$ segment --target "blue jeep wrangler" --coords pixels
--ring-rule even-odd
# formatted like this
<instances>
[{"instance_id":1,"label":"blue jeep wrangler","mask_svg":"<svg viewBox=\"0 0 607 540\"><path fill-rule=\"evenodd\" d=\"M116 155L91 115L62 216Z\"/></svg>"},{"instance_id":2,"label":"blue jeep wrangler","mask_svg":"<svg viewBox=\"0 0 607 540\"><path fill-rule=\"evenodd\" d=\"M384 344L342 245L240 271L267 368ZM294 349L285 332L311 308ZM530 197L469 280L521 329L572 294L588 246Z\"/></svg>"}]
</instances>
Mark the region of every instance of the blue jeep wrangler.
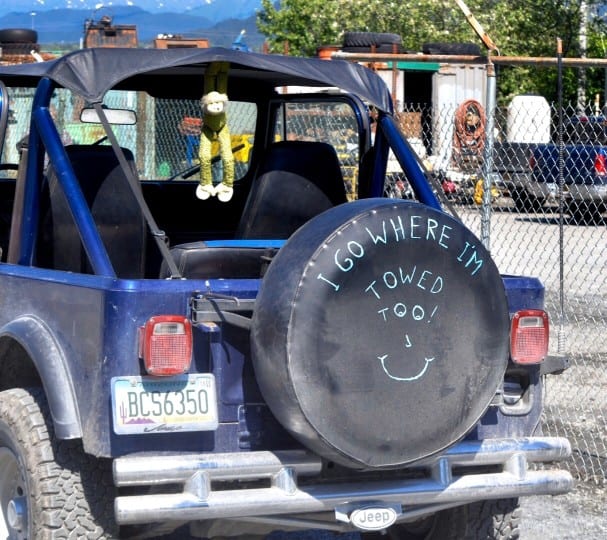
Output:
<instances>
[{"instance_id":1,"label":"blue jeep wrangler","mask_svg":"<svg viewBox=\"0 0 607 540\"><path fill-rule=\"evenodd\" d=\"M571 450L567 440L541 436L542 376L564 368L547 356L549 325L540 281L532 277L501 276L484 245L457 219L443 209L436 190L396 124L389 90L377 74L355 63L266 55L223 49L82 49L45 63L0 67L0 122L3 146L0 235L0 531L10 539L195 537L263 537L277 531L316 530L405 539L505 538L518 536L519 496L566 493L573 485L570 473L546 464L567 458ZM219 63L226 68L230 151L211 159L212 189L206 200L196 196L201 180L200 141L206 123L200 106L207 74ZM416 200L383 198L386 164L391 150L401 165ZM212 196L232 166L234 179L229 197ZM16 111L31 110L26 122ZM215 153L220 144L206 137Z\"/></svg>"}]
</instances>

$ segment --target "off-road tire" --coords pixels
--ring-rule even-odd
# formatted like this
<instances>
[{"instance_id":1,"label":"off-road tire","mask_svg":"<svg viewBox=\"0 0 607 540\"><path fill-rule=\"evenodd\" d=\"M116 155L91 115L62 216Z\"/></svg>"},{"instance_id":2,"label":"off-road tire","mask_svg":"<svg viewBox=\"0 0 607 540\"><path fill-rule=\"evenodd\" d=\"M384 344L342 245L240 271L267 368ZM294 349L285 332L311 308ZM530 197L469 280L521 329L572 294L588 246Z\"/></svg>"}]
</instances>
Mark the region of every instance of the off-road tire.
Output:
<instances>
[{"instance_id":1,"label":"off-road tire","mask_svg":"<svg viewBox=\"0 0 607 540\"><path fill-rule=\"evenodd\" d=\"M64 441L55 438L47 402L43 391L39 388L25 389L15 388L0 393L0 500L3 516L0 520L0 532L6 527L8 537L16 540L83 539L115 539L117 531L113 515L114 488L111 479L111 469L109 460L96 459L84 453L80 441L72 440ZM7 517L8 504L22 506L20 531L10 527Z\"/></svg>"},{"instance_id":2,"label":"off-road tire","mask_svg":"<svg viewBox=\"0 0 607 540\"><path fill-rule=\"evenodd\" d=\"M13 55L29 55L31 51L40 52L40 46L35 43L10 43L8 44L4 43L0 45L2 49L2 54L6 56Z\"/></svg>"},{"instance_id":3,"label":"off-road tire","mask_svg":"<svg viewBox=\"0 0 607 540\"><path fill-rule=\"evenodd\" d=\"M515 540L519 538L519 528L521 519L522 511L519 506L518 499L512 498L513 499L492 500L482 501L468 505L467 509L468 515L468 520L467 533L463 540Z\"/></svg>"},{"instance_id":4,"label":"off-road tire","mask_svg":"<svg viewBox=\"0 0 607 540\"><path fill-rule=\"evenodd\" d=\"M513 189L511 195L514 205L517 211L526 213L529 212L536 212L542 209L542 202L535 197L531 196L523 189Z\"/></svg>"},{"instance_id":5,"label":"off-road tire","mask_svg":"<svg viewBox=\"0 0 607 540\"><path fill-rule=\"evenodd\" d=\"M569 201L567 205L567 212L570 216L570 223L577 225L604 225L604 220L601 214L605 209L592 202L581 201L577 201Z\"/></svg>"},{"instance_id":6,"label":"off-road tire","mask_svg":"<svg viewBox=\"0 0 607 540\"><path fill-rule=\"evenodd\" d=\"M354 47L346 46L342 47L342 52L355 53L371 53L373 52L377 54L396 54L405 52L401 45L395 44L382 44L377 46L373 49L370 47Z\"/></svg>"},{"instance_id":7,"label":"off-road tire","mask_svg":"<svg viewBox=\"0 0 607 540\"><path fill-rule=\"evenodd\" d=\"M368 32L345 32L343 39L343 47L350 47L369 48L373 46L388 45L394 44L399 45L402 43L401 35L388 33Z\"/></svg>"},{"instance_id":8,"label":"off-road tire","mask_svg":"<svg viewBox=\"0 0 607 540\"><path fill-rule=\"evenodd\" d=\"M460 55L481 56L481 49L477 44L471 43L434 42L429 43L424 43L422 46L422 51L424 54L445 55Z\"/></svg>"}]
</instances>

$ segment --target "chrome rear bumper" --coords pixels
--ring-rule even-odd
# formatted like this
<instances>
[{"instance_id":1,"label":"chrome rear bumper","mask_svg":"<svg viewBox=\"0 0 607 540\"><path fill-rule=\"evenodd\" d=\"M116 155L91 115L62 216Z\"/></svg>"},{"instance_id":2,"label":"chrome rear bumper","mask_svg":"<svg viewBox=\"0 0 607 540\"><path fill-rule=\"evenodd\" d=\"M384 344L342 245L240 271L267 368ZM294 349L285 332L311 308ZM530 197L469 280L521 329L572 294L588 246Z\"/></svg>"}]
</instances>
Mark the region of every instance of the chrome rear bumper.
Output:
<instances>
[{"instance_id":1,"label":"chrome rear bumper","mask_svg":"<svg viewBox=\"0 0 607 540\"><path fill-rule=\"evenodd\" d=\"M498 499L531 495L564 493L572 489L573 481L569 472L558 470L528 470L528 463L561 461L571 454L569 442L562 438L534 438L487 440L480 442L461 442L437 457L414 467L427 469L429 473L426 478L297 485L297 477L312 477L320 473L322 465L319 458L304 452L261 452L218 454L177 454L161 455L137 454L116 459L114 463L114 480L117 487L154 486L153 494L121 496L114 501L117 523L124 524L252 517L334 511L345 506L351 508L371 502L404 505L413 516L422 506L444 507L484 499ZM262 488L213 490L213 482L267 480L267 486ZM499 465L499 472L477 473L472 467ZM176 484L180 486L178 494L167 487ZM167 486L164 494L160 486Z\"/></svg>"}]
</instances>

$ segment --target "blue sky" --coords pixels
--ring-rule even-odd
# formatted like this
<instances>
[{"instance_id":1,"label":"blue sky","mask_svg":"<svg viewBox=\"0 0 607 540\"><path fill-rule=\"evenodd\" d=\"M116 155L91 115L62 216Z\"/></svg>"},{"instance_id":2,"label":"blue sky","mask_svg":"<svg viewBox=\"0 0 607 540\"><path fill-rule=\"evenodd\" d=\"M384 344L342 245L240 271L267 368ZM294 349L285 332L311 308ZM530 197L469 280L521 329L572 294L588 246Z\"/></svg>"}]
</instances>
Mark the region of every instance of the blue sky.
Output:
<instances>
[{"instance_id":1,"label":"blue sky","mask_svg":"<svg viewBox=\"0 0 607 540\"><path fill-rule=\"evenodd\" d=\"M213 26L221 23L227 19L250 20L257 9L261 7L261 0L77 0L0 0L0 28L30 28L37 31L39 43L78 42L82 35L84 21L88 19L96 20L101 16L109 15L116 24L133 24L137 26L139 39L145 41L153 38L159 33L176 33L184 35L205 35L216 45L228 43L235 37L232 23L227 30L212 30ZM249 41L254 41L255 31L249 24L248 31ZM228 37L224 36L225 32L229 33Z\"/></svg>"},{"instance_id":2,"label":"blue sky","mask_svg":"<svg viewBox=\"0 0 607 540\"><path fill-rule=\"evenodd\" d=\"M261 5L261 0L0 0L0 15L12 12L33 12L67 8L88 10L92 11L100 7L109 8L119 6L135 6L152 13L165 12L183 13L188 11L209 8L215 10L220 9L228 13L235 8L239 11L248 10L252 13L255 9Z\"/></svg>"},{"instance_id":3,"label":"blue sky","mask_svg":"<svg viewBox=\"0 0 607 540\"><path fill-rule=\"evenodd\" d=\"M192 8L201 7L203 4L221 0L104 0L3 0L1 7L2 11L41 11L51 9L67 8L82 9L95 9L102 4L104 7L133 5L139 7L147 11L155 12L160 11L170 11L181 12ZM222 1L227 4L229 0Z\"/></svg>"}]
</instances>

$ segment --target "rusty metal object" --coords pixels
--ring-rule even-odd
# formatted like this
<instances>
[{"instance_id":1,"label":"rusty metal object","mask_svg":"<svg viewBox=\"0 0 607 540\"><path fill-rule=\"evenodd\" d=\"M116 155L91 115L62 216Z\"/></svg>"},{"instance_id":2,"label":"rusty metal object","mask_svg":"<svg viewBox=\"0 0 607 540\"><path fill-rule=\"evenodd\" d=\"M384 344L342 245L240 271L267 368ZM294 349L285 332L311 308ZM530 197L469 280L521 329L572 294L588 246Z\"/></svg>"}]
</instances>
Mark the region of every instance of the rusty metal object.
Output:
<instances>
[{"instance_id":1,"label":"rusty metal object","mask_svg":"<svg viewBox=\"0 0 607 540\"><path fill-rule=\"evenodd\" d=\"M338 51L332 55L332 59L339 59L370 63L407 61L412 62L460 63L483 64L488 63L488 58L484 56L462 55L446 55L412 54L408 53L402 54L350 53ZM518 65L557 66L557 57L498 56L493 54L490 59L492 63L504 65ZM563 65L570 67L607 67L607 58L562 58Z\"/></svg>"},{"instance_id":2,"label":"rusty metal object","mask_svg":"<svg viewBox=\"0 0 607 540\"><path fill-rule=\"evenodd\" d=\"M185 38L179 35L164 35L154 39L154 47L159 49L182 48L209 48L210 44L209 40L205 38Z\"/></svg>"},{"instance_id":3,"label":"rusty metal object","mask_svg":"<svg viewBox=\"0 0 607 540\"><path fill-rule=\"evenodd\" d=\"M113 25L111 17L105 15L97 21L87 20L85 24L83 48L104 47L109 47L114 48L123 47L134 48L138 47L138 41L136 25Z\"/></svg>"}]
</instances>

